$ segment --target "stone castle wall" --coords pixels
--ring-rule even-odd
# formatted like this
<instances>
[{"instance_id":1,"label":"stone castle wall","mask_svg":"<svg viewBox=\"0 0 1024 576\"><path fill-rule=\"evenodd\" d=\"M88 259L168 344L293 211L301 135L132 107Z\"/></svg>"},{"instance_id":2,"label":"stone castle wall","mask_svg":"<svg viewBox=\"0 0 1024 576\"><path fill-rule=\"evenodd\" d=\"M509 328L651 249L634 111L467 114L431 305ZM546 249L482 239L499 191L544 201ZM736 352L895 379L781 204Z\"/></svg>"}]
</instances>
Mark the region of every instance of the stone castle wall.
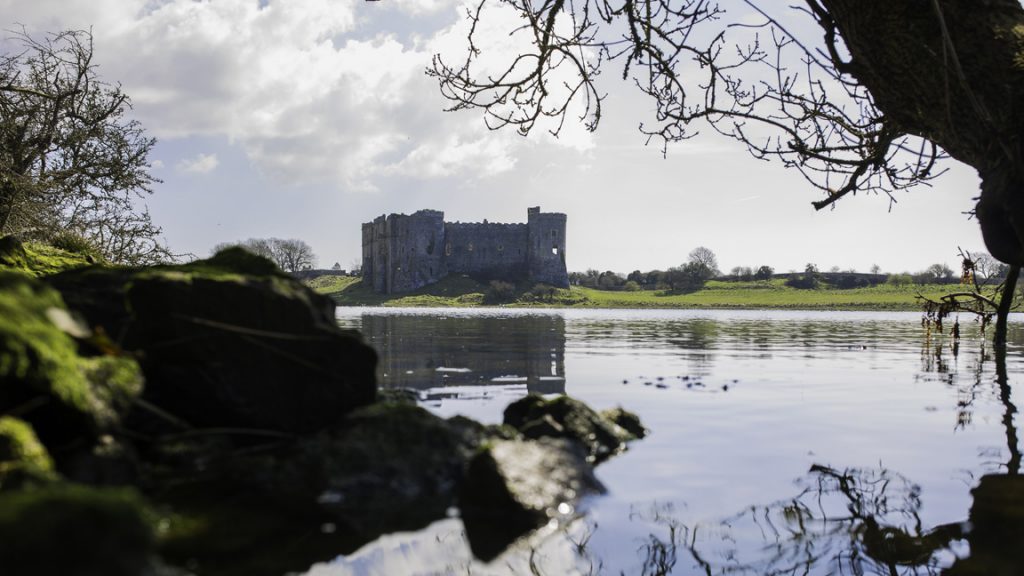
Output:
<instances>
[{"instance_id":1,"label":"stone castle wall","mask_svg":"<svg viewBox=\"0 0 1024 576\"><path fill-rule=\"evenodd\" d=\"M409 215L395 214L380 217L362 226L363 264L363 280L376 291L383 293L399 293L412 291L437 281L449 274L465 274L480 280L533 281L568 287L568 277L565 264L566 214L544 213L537 207L529 209L527 224L475 223L444 223L442 211L422 210Z\"/></svg>"}]
</instances>

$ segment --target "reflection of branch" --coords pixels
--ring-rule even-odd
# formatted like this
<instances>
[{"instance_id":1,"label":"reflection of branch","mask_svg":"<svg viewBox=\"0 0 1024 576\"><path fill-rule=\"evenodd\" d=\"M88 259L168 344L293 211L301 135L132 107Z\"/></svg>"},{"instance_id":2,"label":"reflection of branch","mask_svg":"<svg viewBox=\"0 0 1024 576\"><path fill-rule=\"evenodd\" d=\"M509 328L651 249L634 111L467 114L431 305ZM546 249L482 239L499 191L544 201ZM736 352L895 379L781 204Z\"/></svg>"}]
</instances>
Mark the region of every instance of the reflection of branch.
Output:
<instances>
[{"instance_id":1,"label":"reflection of branch","mask_svg":"<svg viewBox=\"0 0 1024 576\"><path fill-rule=\"evenodd\" d=\"M1011 400L1011 388L1009 384L1006 366L1006 352L1005 347L996 346L995 353L996 371L997 375L996 382L999 388L1000 399L1004 406L1004 412L1002 421L1006 431L1007 444L1010 456L1007 466L1007 473L1011 475L1017 475L1020 471L1022 456L1019 446L1017 433L1014 422L1014 416L1018 410Z\"/></svg>"},{"instance_id":2,"label":"reflection of branch","mask_svg":"<svg viewBox=\"0 0 1024 576\"><path fill-rule=\"evenodd\" d=\"M964 536L960 523L945 524L926 531L920 519L920 488L890 470L837 469L816 464L810 470L804 488L797 497L766 506L755 506L724 520L711 530L725 530L720 538L696 538L701 525L688 527L672 516L672 505L655 505L648 514L630 515L668 528L665 535L650 534L641 547L645 574L665 574L678 565L680 547L688 553L701 573L779 576L816 573L913 575L940 573L934 554ZM759 534L765 543L739 547L734 534ZM708 550L708 544L699 547L697 543L727 543L726 549Z\"/></svg>"}]
</instances>

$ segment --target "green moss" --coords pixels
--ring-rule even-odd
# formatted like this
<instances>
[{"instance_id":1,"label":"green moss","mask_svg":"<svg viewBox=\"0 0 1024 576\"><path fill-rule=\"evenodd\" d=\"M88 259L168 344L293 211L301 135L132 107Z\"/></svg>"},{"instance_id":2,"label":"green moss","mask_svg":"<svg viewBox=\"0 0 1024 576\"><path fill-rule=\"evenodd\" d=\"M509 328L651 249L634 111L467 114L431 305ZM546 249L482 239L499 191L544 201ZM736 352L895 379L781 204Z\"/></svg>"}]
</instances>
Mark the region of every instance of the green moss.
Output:
<instances>
[{"instance_id":1,"label":"green moss","mask_svg":"<svg viewBox=\"0 0 1024 576\"><path fill-rule=\"evenodd\" d=\"M361 282L360 277L348 276L343 276L325 275L305 280L304 283L315 291L329 296L333 293L345 291L354 284Z\"/></svg>"},{"instance_id":2,"label":"green moss","mask_svg":"<svg viewBox=\"0 0 1024 576\"><path fill-rule=\"evenodd\" d=\"M36 393L52 396L62 403L85 413L90 409L88 389L85 377L80 368L75 343L70 336L59 329L49 318L50 310L65 310L60 295L51 288L20 274L0 271L0 409L12 408L3 401L13 401L14 387L26 387Z\"/></svg>"},{"instance_id":3,"label":"green moss","mask_svg":"<svg viewBox=\"0 0 1024 576\"><path fill-rule=\"evenodd\" d=\"M97 261L94 257L80 253L75 253L55 247L39 243L23 242L12 236L0 237L0 269L8 269L32 276L43 276L57 273L66 270L89 266Z\"/></svg>"},{"instance_id":4,"label":"green moss","mask_svg":"<svg viewBox=\"0 0 1024 576\"><path fill-rule=\"evenodd\" d=\"M126 413L134 399L140 395L143 389L144 379L138 363L132 358L116 356L100 356L80 359L80 366L90 387L92 404L89 410L102 428L109 428L120 421L120 415Z\"/></svg>"},{"instance_id":5,"label":"green moss","mask_svg":"<svg viewBox=\"0 0 1024 576\"><path fill-rule=\"evenodd\" d=\"M0 561L5 575L70 574L84 575L133 576L144 573L150 561L154 543L147 510L133 491L89 488L75 485L59 484L32 490L10 492L0 495Z\"/></svg>"},{"instance_id":6,"label":"green moss","mask_svg":"<svg viewBox=\"0 0 1024 576\"><path fill-rule=\"evenodd\" d=\"M16 489L31 485L45 484L57 479L52 459L38 439L30 426L22 420L6 416L0 418L0 492L10 489Z\"/></svg>"},{"instance_id":7,"label":"green moss","mask_svg":"<svg viewBox=\"0 0 1024 576\"><path fill-rule=\"evenodd\" d=\"M77 324L67 312L58 293L41 282L19 273L0 271L0 413L33 405L49 410L50 430L60 428L70 434L76 426L85 425L90 428L109 428L119 420L119 414L141 390L142 378L137 363L131 358L107 356L85 358L78 355L78 345L69 333L85 329ZM26 418L32 421L38 415L31 411Z\"/></svg>"}]
</instances>

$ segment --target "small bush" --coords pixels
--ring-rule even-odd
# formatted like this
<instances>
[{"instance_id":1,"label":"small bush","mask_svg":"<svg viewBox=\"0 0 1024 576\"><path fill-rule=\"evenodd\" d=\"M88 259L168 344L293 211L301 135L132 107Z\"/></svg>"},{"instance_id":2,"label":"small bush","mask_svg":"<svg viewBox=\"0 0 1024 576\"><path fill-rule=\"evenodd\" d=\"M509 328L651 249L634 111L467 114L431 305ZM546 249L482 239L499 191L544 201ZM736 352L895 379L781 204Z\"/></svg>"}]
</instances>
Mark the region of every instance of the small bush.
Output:
<instances>
[{"instance_id":1,"label":"small bush","mask_svg":"<svg viewBox=\"0 0 1024 576\"><path fill-rule=\"evenodd\" d=\"M889 275L886 281L886 284L897 286L902 286L909 285L913 283L913 279L911 275L906 273L901 274L893 274Z\"/></svg>"},{"instance_id":2,"label":"small bush","mask_svg":"<svg viewBox=\"0 0 1024 576\"><path fill-rule=\"evenodd\" d=\"M630 280L625 283L622 290L631 292L636 291L641 291L641 286L636 281Z\"/></svg>"},{"instance_id":3,"label":"small bush","mask_svg":"<svg viewBox=\"0 0 1024 576\"><path fill-rule=\"evenodd\" d=\"M516 296L516 286L507 282L496 280L492 280L484 298L486 303L505 303L513 301Z\"/></svg>"},{"instance_id":4,"label":"small bush","mask_svg":"<svg viewBox=\"0 0 1024 576\"><path fill-rule=\"evenodd\" d=\"M793 275L784 282L786 286L798 289L817 289L820 283L817 275L811 274L802 274L800 275Z\"/></svg>"},{"instance_id":5,"label":"small bush","mask_svg":"<svg viewBox=\"0 0 1024 576\"><path fill-rule=\"evenodd\" d=\"M78 254L84 256L92 261L103 261L102 252L88 239L81 235L71 231L64 230L57 233L48 239L47 243L54 247L74 254Z\"/></svg>"},{"instance_id":6,"label":"small bush","mask_svg":"<svg viewBox=\"0 0 1024 576\"><path fill-rule=\"evenodd\" d=\"M527 294L531 300L548 302L552 301L556 292L556 288L546 284L539 283L532 287Z\"/></svg>"}]
</instances>

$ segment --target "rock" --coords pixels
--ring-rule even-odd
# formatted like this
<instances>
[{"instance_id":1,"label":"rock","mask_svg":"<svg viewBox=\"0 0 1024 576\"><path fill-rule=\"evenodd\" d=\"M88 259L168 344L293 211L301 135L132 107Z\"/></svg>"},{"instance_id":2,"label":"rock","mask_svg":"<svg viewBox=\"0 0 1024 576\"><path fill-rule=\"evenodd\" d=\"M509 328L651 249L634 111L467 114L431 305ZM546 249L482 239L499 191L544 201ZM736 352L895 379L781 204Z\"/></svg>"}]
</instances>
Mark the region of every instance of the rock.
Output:
<instances>
[{"instance_id":1,"label":"rock","mask_svg":"<svg viewBox=\"0 0 1024 576\"><path fill-rule=\"evenodd\" d=\"M560 518L571 518L580 498L586 495L603 492L603 487L593 474L593 470L579 444L566 439L545 439L536 441L502 440L487 444L469 463L459 502L470 546L475 556L489 562L517 539L535 529Z\"/></svg>"},{"instance_id":2,"label":"rock","mask_svg":"<svg viewBox=\"0 0 1024 576\"><path fill-rule=\"evenodd\" d=\"M632 437L627 440L638 439L643 439L646 435L647 431L643 426L638 416L620 407L602 411L599 414L604 418L614 423L627 432Z\"/></svg>"},{"instance_id":3,"label":"rock","mask_svg":"<svg viewBox=\"0 0 1024 576\"><path fill-rule=\"evenodd\" d=\"M185 487L172 492L166 501L181 516L188 518L186 525L201 526L201 530L171 530L173 542L162 551L168 559L180 562L191 560L212 572L280 574L308 568L312 564L350 553L383 534L420 529L447 516L456 504L467 461L477 451L481 438L496 438L511 433L505 428L484 426L463 418L442 419L408 402L378 403L354 411L331 429L256 452L209 463L205 468L159 484Z\"/></svg>"},{"instance_id":4,"label":"rock","mask_svg":"<svg viewBox=\"0 0 1024 576\"><path fill-rule=\"evenodd\" d=\"M7 491L48 484L58 479L52 460L29 425L23 421L9 416L0 417L0 493Z\"/></svg>"},{"instance_id":5,"label":"rock","mask_svg":"<svg viewBox=\"0 0 1024 576\"><path fill-rule=\"evenodd\" d=\"M520 431L528 438L566 438L577 442L584 447L591 462L601 462L624 448L626 442L640 436L625 429L612 420L596 412L581 402L566 396L559 396L550 400L531 394L509 405L504 412L504 423ZM634 430L643 431L638 418L623 411L621 415L613 412L612 416L620 419Z\"/></svg>"},{"instance_id":6,"label":"rock","mask_svg":"<svg viewBox=\"0 0 1024 576\"><path fill-rule=\"evenodd\" d=\"M149 566L154 547L152 530L146 520L146 510L133 490L98 489L62 483L46 487L2 493L0 499L0 563L5 576L73 575L78 576L141 576Z\"/></svg>"},{"instance_id":7,"label":"rock","mask_svg":"<svg viewBox=\"0 0 1024 576\"><path fill-rule=\"evenodd\" d=\"M83 330L69 315L58 293L41 282L19 273L0 271L0 413L17 415L30 423L45 445L52 446L91 440L103 433L117 428L125 412L142 387L141 373L133 359L116 356L80 356L78 344L72 336ZM61 454L51 451L59 461Z\"/></svg>"},{"instance_id":8,"label":"rock","mask_svg":"<svg viewBox=\"0 0 1024 576\"><path fill-rule=\"evenodd\" d=\"M146 379L145 401L180 420L198 427L240 427L305 433L319 430L339 420L345 413L374 401L376 354L356 333L337 328L333 303L277 269L272 262L238 248L230 248L209 259L183 265L155 267L138 270L93 268L68 272L47 278L63 295L70 308L82 313L90 325L115 339L124 349L138 353Z\"/></svg>"}]
</instances>

